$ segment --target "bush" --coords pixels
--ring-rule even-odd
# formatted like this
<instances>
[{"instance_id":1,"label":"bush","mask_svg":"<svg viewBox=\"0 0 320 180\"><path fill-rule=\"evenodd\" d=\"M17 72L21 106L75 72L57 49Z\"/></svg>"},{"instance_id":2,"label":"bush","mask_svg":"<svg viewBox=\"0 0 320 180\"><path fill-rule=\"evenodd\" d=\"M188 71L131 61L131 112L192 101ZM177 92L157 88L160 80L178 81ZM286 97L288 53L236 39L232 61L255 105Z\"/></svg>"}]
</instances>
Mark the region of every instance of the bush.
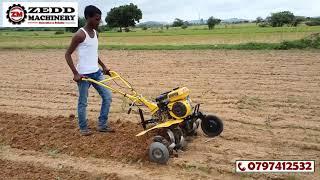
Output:
<instances>
[{"instance_id":1,"label":"bush","mask_svg":"<svg viewBox=\"0 0 320 180\"><path fill-rule=\"evenodd\" d=\"M234 48L231 49L251 50L261 50L272 49L276 49L278 48L278 44L272 43L260 43L250 42L248 43L236 45L229 45Z\"/></svg>"},{"instance_id":2,"label":"bush","mask_svg":"<svg viewBox=\"0 0 320 180\"><path fill-rule=\"evenodd\" d=\"M316 20L315 21L311 21L304 23L308 26L319 26L320 24L320 20Z\"/></svg>"},{"instance_id":3,"label":"bush","mask_svg":"<svg viewBox=\"0 0 320 180\"><path fill-rule=\"evenodd\" d=\"M98 32L100 32L111 31L113 29L111 28L110 27L106 25L103 25L98 27Z\"/></svg>"},{"instance_id":4,"label":"bush","mask_svg":"<svg viewBox=\"0 0 320 180\"><path fill-rule=\"evenodd\" d=\"M298 49L313 48L320 49L320 33L314 33L316 34L311 34L311 35L305 38L299 40L289 41L284 41L280 43L280 45L279 49L287 50L290 49Z\"/></svg>"},{"instance_id":5,"label":"bush","mask_svg":"<svg viewBox=\"0 0 320 180\"><path fill-rule=\"evenodd\" d=\"M59 30L61 31L57 31L56 30L55 35L64 34L64 31Z\"/></svg>"},{"instance_id":6,"label":"bush","mask_svg":"<svg viewBox=\"0 0 320 180\"><path fill-rule=\"evenodd\" d=\"M175 27L180 27L184 25L184 21L182 19L176 18L173 23L172 26Z\"/></svg>"},{"instance_id":7,"label":"bush","mask_svg":"<svg viewBox=\"0 0 320 180\"><path fill-rule=\"evenodd\" d=\"M130 32L130 30L127 26L125 29L125 32Z\"/></svg>"},{"instance_id":8,"label":"bush","mask_svg":"<svg viewBox=\"0 0 320 180\"><path fill-rule=\"evenodd\" d=\"M262 27L268 27L270 25L267 23L261 23L257 26Z\"/></svg>"},{"instance_id":9,"label":"bush","mask_svg":"<svg viewBox=\"0 0 320 180\"><path fill-rule=\"evenodd\" d=\"M147 26L143 26L142 29L143 30L147 30L149 28Z\"/></svg>"},{"instance_id":10,"label":"bush","mask_svg":"<svg viewBox=\"0 0 320 180\"><path fill-rule=\"evenodd\" d=\"M17 28L16 31L27 31L23 28Z\"/></svg>"},{"instance_id":11,"label":"bush","mask_svg":"<svg viewBox=\"0 0 320 180\"><path fill-rule=\"evenodd\" d=\"M180 27L183 29L185 29L189 27L185 24Z\"/></svg>"}]
</instances>

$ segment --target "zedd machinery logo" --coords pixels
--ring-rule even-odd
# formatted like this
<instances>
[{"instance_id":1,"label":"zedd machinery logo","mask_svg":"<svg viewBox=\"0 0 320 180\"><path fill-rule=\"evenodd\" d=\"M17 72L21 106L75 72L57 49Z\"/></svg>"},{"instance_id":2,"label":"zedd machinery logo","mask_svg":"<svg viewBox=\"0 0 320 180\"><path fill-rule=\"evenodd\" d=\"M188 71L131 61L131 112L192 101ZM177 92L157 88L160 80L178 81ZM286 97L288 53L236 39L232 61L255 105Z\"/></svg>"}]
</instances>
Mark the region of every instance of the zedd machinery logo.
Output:
<instances>
[{"instance_id":1,"label":"zedd machinery logo","mask_svg":"<svg viewBox=\"0 0 320 180\"><path fill-rule=\"evenodd\" d=\"M78 6L76 2L57 2L53 3L43 2L22 2L18 4L14 4L11 2L3 2L3 11L5 11L5 15L6 19L3 19L3 23L4 27L78 27Z\"/></svg>"}]
</instances>

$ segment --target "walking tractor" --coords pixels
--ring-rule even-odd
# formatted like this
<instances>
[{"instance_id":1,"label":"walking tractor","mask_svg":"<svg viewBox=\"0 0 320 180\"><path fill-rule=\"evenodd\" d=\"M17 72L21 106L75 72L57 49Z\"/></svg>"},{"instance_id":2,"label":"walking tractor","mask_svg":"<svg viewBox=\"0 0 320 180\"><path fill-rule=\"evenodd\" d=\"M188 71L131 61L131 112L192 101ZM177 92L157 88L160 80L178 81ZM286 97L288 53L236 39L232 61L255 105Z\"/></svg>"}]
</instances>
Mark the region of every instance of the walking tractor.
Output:
<instances>
[{"instance_id":1,"label":"walking tractor","mask_svg":"<svg viewBox=\"0 0 320 180\"><path fill-rule=\"evenodd\" d=\"M110 71L110 77L98 82L89 78L83 78L82 80L97 84L122 95L130 100L130 105L128 113L129 115L133 107L137 107L141 120L141 124L144 130L135 136L141 136L152 130L161 129L166 133L161 134L161 133L153 138L153 142L149 147L149 156L150 160L157 163L164 164L168 161L171 153L175 150L183 149L186 145L185 137L197 135L197 130L200 124L203 132L209 137L214 137L219 135L223 130L223 123L217 116L204 114L200 110L200 104L193 105L189 95L189 89L185 87L176 88L170 91L164 93L157 97L154 101L150 101L140 94L138 94L127 80L126 80L115 71ZM111 87L107 82L113 81L120 86L117 82L122 82L129 91L131 93L127 93L121 90ZM146 120L144 117L144 111L142 107L148 109L151 118Z\"/></svg>"}]
</instances>

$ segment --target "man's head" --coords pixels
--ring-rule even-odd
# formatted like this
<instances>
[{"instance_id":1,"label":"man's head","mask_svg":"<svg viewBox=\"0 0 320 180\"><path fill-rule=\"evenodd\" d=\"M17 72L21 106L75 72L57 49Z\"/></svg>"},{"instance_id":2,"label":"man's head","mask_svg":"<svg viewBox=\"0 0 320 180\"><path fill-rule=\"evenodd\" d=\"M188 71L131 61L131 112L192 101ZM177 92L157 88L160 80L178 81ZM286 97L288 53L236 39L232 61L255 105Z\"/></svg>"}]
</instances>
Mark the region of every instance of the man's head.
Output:
<instances>
[{"instance_id":1,"label":"man's head","mask_svg":"<svg viewBox=\"0 0 320 180\"><path fill-rule=\"evenodd\" d=\"M102 14L100 10L96 7L92 5L88 5L90 6L86 6L84 11L84 15L86 20L88 24L94 28L97 28L100 23L101 19L101 14Z\"/></svg>"}]
</instances>

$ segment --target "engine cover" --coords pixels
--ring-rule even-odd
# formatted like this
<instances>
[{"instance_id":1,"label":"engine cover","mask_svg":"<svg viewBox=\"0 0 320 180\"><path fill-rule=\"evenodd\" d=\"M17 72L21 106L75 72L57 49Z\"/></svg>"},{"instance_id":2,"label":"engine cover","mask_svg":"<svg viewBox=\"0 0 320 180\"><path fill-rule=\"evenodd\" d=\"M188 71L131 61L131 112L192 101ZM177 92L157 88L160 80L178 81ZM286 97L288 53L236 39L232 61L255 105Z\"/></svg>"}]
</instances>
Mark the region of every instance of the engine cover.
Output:
<instances>
[{"instance_id":1,"label":"engine cover","mask_svg":"<svg viewBox=\"0 0 320 180\"><path fill-rule=\"evenodd\" d=\"M168 104L169 111L171 116L177 119L181 119L186 117L190 115L191 115L192 109L191 103L189 99L184 99L186 100L173 102Z\"/></svg>"},{"instance_id":2,"label":"engine cover","mask_svg":"<svg viewBox=\"0 0 320 180\"><path fill-rule=\"evenodd\" d=\"M168 97L170 102L175 102L181 100L186 100L189 95L190 91L188 88L184 87L180 88L177 88L169 93L168 92Z\"/></svg>"}]
</instances>

